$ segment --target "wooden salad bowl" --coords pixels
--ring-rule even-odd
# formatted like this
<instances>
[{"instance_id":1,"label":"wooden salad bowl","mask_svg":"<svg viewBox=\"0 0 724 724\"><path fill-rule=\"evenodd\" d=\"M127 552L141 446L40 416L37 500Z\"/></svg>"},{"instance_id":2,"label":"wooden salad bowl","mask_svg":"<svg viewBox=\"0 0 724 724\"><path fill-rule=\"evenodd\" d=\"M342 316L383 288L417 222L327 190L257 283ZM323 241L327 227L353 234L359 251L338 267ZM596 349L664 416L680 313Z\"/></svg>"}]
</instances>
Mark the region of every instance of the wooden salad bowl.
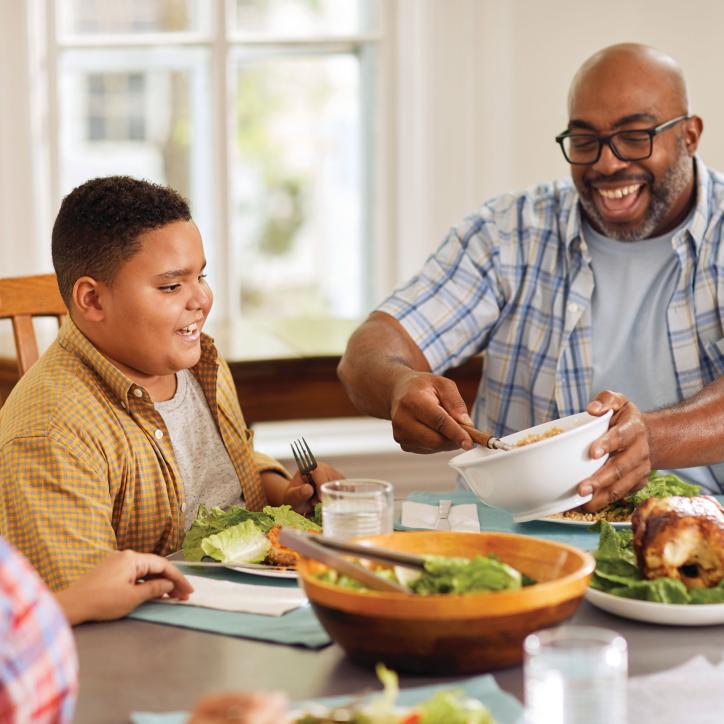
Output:
<instances>
[{"instance_id":1,"label":"wooden salad bowl","mask_svg":"<svg viewBox=\"0 0 724 724\"><path fill-rule=\"evenodd\" d=\"M522 641L531 632L560 623L574 613L586 589L595 564L592 555L573 547L538 538L498 532L465 533L459 532L420 531L356 538L355 542L364 542L406 553L469 557L479 554L492 554L538 582L518 590L452 595L421 596L407 593L362 591L344 588L320 581L316 576L327 568L319 562L303 558L296 566L304 589L320 622L332 638L357 662L373 666L378 662L400 671L445 675L480 673L520 664L523 656Z\"/></svg>"}]
</instances>

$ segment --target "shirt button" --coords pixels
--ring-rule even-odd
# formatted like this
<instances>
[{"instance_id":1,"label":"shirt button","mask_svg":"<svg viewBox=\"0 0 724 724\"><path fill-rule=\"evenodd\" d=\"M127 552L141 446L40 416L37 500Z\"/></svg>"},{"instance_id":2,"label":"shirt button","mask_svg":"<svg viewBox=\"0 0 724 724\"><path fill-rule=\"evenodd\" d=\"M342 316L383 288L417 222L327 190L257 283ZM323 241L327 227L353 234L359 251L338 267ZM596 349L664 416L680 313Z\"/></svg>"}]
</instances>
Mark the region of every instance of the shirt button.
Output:
<instances>
[{"instance_id":1,"label":"shirt button","mask_svg":"<svg viewBox=\"0 0 724 724\"><path fill-rule=\"evenodd\" d=\"M160 429L156 429L154 432L154 436L158 439L160 440L163 436L164 434L162 430Z\"/></svg>"},{"instance_id":2,"label":"shirt button","mask_svg":"<svg viewBox=\"0 0 724 724\"><path fill-rule=\"evenodd\" d=\"M568 307L568 311L572 314L576 314L574 313L578 312L579 308L578 304L574 303L569 303L567 309Z\"/></svg>"},{"instance_id":3,"label":"shirt button","mask_svg":"<svg viewBox=\"0 0 724 724\"><path fill-rule=\"evenodd\" d=\"M181 504L181 512L185 512L187 506L185 502Z\"/></svg>"},{"instance_id":4,"label":"shirt button","mask_svg":"<svg viewBox=\"0 0 724 724\"><path fill-rule=\"evenodd\" d=\"M125 401L122 401L121 404L122 408L125 409L126 409L127 405Z\"/></svg>"},{"instance_id":5,"label":"shirt button","mask_svg":"<svg viewBox=\"0 0 724 724\"><path fill-rule=\"evenodd\" d=\"M134 388L133 393L136 397L140 397L139 398L143 396L143 392L141 388Z\"/></svg>"}]
</instances>

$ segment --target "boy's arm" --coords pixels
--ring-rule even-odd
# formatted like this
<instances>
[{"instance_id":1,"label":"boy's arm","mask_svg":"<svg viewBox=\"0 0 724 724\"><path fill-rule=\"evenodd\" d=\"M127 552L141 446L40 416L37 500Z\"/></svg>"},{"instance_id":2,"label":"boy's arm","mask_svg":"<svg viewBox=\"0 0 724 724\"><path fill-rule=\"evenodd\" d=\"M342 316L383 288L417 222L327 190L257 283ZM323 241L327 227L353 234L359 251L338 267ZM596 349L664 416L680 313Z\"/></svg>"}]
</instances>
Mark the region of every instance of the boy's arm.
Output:
<instances>
[{"instance_id":1,"label":"boy's arm","mask_svg":"<svg viewBox=\"0 0 724 724\"><path fill-rule=\"evenodd\" d=\"M112 509L106 472L99 469L90 451L82 455L50 436L39 435L16 438L8 442L0 451L0 532L25 555L51 589L58 592L116 549L116 539L111 520Z\"/></svg>"}]
</instances>

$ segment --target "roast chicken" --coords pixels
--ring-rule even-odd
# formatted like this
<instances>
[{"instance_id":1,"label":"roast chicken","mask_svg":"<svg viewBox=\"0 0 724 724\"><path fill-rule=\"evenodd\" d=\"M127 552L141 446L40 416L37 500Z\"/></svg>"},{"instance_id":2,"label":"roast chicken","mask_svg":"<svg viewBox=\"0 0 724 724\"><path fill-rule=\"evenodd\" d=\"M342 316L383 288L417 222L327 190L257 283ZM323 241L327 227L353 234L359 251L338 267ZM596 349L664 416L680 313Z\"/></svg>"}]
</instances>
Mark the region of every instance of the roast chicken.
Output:
<instances>
[{"instance_id":1,"label":"roast chicken","mask_svg":"<svg viewBox=\"0 0 724 724\"><path fill-rule=\"evenodd\" d=\"M632 516L633 542L640 570L646 578L652 579L665 576L682 581L689 588L702 588L716 586L724 576L724 508L714 498L706 496L688 497L673 496L666 498L650 498L642 502L635 510Z\"/></svg>"}]
</instances>

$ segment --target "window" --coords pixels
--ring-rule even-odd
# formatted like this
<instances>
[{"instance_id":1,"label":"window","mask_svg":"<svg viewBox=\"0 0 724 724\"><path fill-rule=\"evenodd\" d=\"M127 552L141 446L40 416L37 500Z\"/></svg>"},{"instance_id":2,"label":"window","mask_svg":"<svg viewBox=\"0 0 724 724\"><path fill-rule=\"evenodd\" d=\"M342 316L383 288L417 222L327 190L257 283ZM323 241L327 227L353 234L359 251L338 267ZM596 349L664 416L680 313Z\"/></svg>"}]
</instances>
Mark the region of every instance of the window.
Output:
<instances>
[{"instance_id":1,"label":"window","mask_svg":"<svg viewBox=\"0 0 724 724\"><path fill-rule=\"evenodd\" d=\"M379 99L378 85L381 36L376 0L48 0L51 85L55 82L50 146L55 168L55 195L59 198L90 177L123 173L171 185L188 197L205 241L210 279L216 293L218 317L359 316L372 302L365 281L372 272L375 135L372 127Z\"/></svg>"}]
</instances>

